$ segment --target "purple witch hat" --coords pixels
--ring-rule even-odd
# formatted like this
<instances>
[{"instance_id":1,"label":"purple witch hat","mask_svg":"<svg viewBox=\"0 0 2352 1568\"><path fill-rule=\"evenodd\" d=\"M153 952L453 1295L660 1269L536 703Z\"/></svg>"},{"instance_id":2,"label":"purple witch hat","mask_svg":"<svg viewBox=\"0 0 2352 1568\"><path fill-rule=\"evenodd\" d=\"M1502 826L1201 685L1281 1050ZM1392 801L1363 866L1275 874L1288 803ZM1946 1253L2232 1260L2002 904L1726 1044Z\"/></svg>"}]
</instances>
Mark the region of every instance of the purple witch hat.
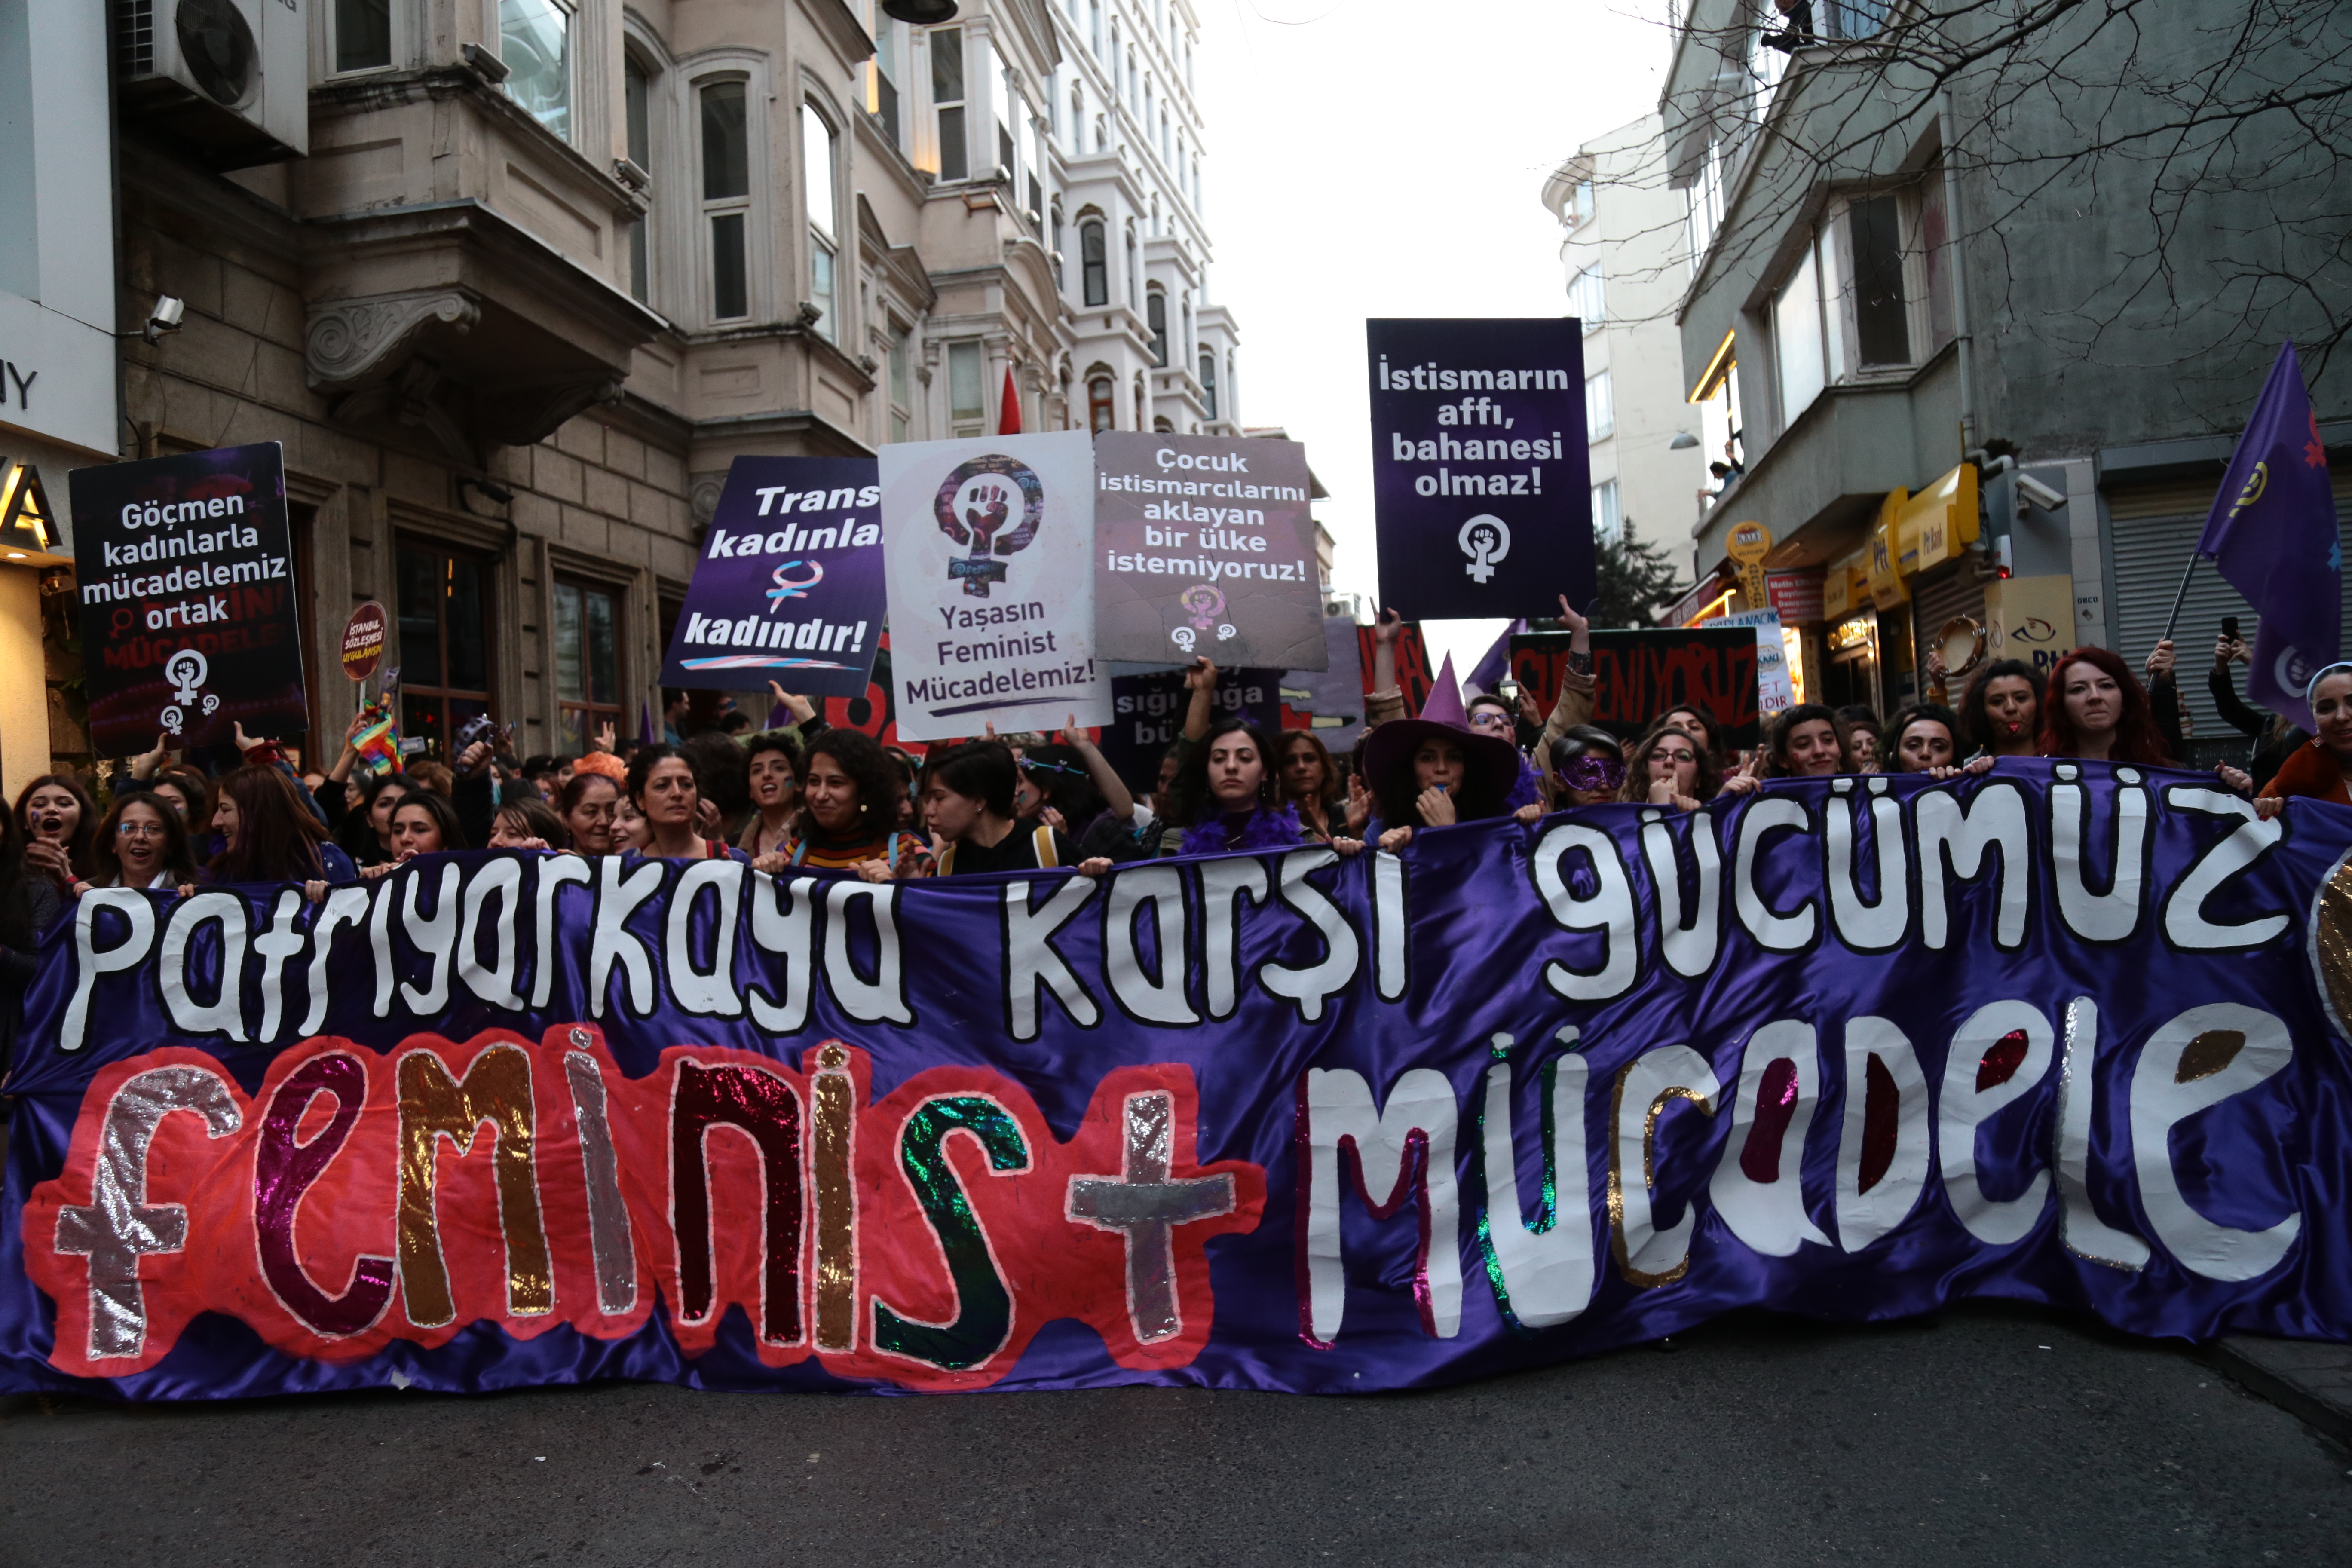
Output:
<instances>
[{"instance_id":1,"label":"purple witch hat","mask_svg":"<svg viewBox=\"0 0 2352 1568\"><path fill-rule=\"evenodd\" d=\"M1479 794L1499 801L1507 797L1518 780L1521 761L1516 747L1508 741L1475 731L1469 725L1449 656L1444 661L1432 691L1418 718L1388 721L1374 729L1365 742L1364 762L1367 783L1376 790L1399 767L1409 766L1423 742L1439 737L1460 748L1466 771Z\"/></svg>"}]
</instances>

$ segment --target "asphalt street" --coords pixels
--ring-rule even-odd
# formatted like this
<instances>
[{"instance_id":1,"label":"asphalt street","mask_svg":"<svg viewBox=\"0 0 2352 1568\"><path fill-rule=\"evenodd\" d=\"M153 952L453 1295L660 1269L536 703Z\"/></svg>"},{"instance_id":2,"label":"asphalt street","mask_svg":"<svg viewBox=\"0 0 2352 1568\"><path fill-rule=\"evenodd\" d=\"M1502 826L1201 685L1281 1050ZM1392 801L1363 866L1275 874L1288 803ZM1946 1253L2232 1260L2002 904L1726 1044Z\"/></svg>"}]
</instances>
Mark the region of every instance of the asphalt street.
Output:
<instances>
[{"instance_id":1,"label":"asphalt street","mask_svg":"<svg viewBox=\"0 0 2352 1568\"><path fill-rule=\"evenodd\" d=\"M1675 1342L1433 1394L1342 1399L1161 1390L894 1398L700 1394L636 1384L463 1398L414 1393L142 1407L19 1398L0 1403L0 1563L10 1564L2318 1564L2352 1563L2352 1455L2229 1381L2184 1348L2125 1339L2082 1320L1992 1304L1885 1328L1826 1327L1752 1313L1720 1321Z\"/></svg>"}]
</instances>

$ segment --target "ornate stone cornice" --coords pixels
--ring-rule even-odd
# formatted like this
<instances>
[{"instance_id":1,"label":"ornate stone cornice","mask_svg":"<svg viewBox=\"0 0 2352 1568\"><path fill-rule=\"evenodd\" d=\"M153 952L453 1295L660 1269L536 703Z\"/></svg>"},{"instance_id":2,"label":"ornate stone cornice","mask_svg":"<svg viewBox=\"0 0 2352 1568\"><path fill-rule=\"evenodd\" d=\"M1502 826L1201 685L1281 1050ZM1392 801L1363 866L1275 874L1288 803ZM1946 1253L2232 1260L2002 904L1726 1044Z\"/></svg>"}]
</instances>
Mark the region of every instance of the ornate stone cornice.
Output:
<instances>
[{"instance_id":1,"label":"ornate stone cornice","mask_svg":"<svg viewBox=\"0 0 2352 1568\"><path fill-rule=\"evenodd\" d=\"M362 384L397 365L406 345L434 323L446 323L462 335L480 320L479 305L463 293L446 289L432 289L316 303L309 308L305 349L306 380L314 390L337 390Z\"/></svg>"}]
</instances>

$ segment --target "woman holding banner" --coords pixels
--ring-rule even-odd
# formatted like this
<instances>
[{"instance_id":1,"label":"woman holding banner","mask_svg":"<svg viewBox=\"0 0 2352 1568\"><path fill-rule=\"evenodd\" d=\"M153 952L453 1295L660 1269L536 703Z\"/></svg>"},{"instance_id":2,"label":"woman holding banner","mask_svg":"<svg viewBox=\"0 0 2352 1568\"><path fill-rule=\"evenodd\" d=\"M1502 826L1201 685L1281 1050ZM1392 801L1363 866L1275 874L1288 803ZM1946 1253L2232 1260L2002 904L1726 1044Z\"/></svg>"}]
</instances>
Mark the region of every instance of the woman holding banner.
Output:
<instances>
[{"instance_id":1,"label":"woman holding banner","mask_svg":"<svg viewBox=\"0 0 2352 1568\"><path fill-rule=\"evenodd\" d=\"M933 853L915 834L898 828L905 792L899 768L873 739L856 730L835 728L824 731L806 748L802 782L802 808L795 836L784 850L761 856L753 862L755 869L773 873L793 867L854 872L865 880L877 882L929 877L936 869Z\"/></svg>"},{"instance_id":2,"label":"woman holding banner","mask_svg":"<svg viewBox=\"0 0 2352 1568\"><path fill-rule=\"evenodd\" d=\"M1336 766L1325 743L1308 730L1286 731L1280 739L1278 752L1282 794L1297 812L1304 830L1314 838L1326 842L1348 826Z\"/></svg>"},{"instance_id":3,"label":"woman holding banner","mask_svg":"<svg viewBox=\"0 0 2352 1568\"><path fill-rule=\"evenodd\" d=\"M2000 659L1982 667L1970 679L1961 700L1959 742L1994 758L2040 755L2041 712L2045 691L2045 677L2031 664L2019 659Z\"/></svg>"},{"instance_id":4,"label":"woman holding banner","mask_svg":"<svg viewBox=\"0 0 2352 1568\"><path fill-rule=\"evenodd\" d=\"M1382 722L1365 739L1364 765L1379 811L1379 847L1392 851L1409 845L1417 828L1433 828L1509 815L1530 824L1544 815L1540 803L1512 808L1508 803L1519 778L1520 755L1511 741L1472 728L1464 710L1449 658L1444 661L1420 718Z\"/></svg>"},{"instance_id":5,"label":"woman holding banner","mask_svg":"<svg viewBox=\"0 0 2352 1568\"><path fill-rule=\"evenodd\" d=\"M343 885L359 880L358 869L298 795L299 784L289 773L273 764L247 764L230 771L215 782L210 826L224 846L202 869L203 879L216 884L294 882Z\"/></svg>"},{"instance_id":6,"label":"woman holding banner","mask_svg":"<svg viewBox=\"0 0 2352 1568\"><path fill-rule=\"evenodd\" d=\"M1724 780L1721 794L1734 795L1750 793L1767 779L1822 776L1854 772L1842 726L1834 711L1822 704L1806 703L1793 706L1776 718L1766 735L1767 744L1738 772Z\"/></svg>"},{"instance_id":7,"label":"woman holding banner","mask_svg":"<svg viewBox=\"0 0 2352 1568\"><path fill-rule=\"evenodd\" d=\"M575 853L593 857L618 853L614 829L621 799L620 783L607 773L588 768L584 761L561 792L557 808Z\"/></svg>"},{"instance_id":8,"label":"woman holding banner","mask_svg":"<svg viewBox=\"0 0 2352 1568\"><path fill-rule=\"evenodd\" d=\"M369 879L377 879L421 855L467 849L469 846L457 812L447 797L434 790L413 790L394 809L391 826L392 859L362 868L359 875ZM323 896L324 884L312 883L310 892L314 902Z\"/></svg>"},{"instance_id":9,"label":"woman holding banner","mask_svg":"<svg viewBox=\"0 0 2352 1568\"><path fill-rule=\"evenodd\" d=\"M2174 752L2168 746L2147 692L2118 655L2105 648L2084 646L2063 656L2051 672L2042 720L2041 752L2046 756L2158 766L2171 766Z\"/></svg>"},{"instance_id":10,"label":"woman holding banner","mask_svg":"<svg viewBox=\"0 0 2352 1568\"><path fill-rule=\"evenodd\" d=\"M1282 795L1274 747L1266 734L1242 716L1231 717L1212 726L1211 718L1218 671L1213 661L1201 656L1185 673L1190 697L1186 719L1177 745L1178 769L1166 793L1168 806L1150 849L1157 856L1279 849L1318 841ZM1361 840L1342 837L1329 841L1343 855L1361 849Z\"/></svg>"},{"instance_id":11,"label":"woman holding banner","mask_svg":"<svg viewBox=\"0 0 2352 1568\"><path fill-rule=\"evenodd\" d=\"M198 874L184 824L171 808L147 791L120 796L100 824L93 849L93 880L77 886L167 890L196 881Z\"/></svg>"},{"instance_id":12,"label":"woman holding banner","mask_svg":"<svg viewBox=\"0 0 2352 1568\"><path fill-rule=\"evenodd\" d=\"M2306 700L2318 733L2291 752L2263 790L2256 807L2264 818L2280 816L2288 798L2298 797L2327 801L2341 805L2352 805L2352 790L2347 790L2347 778L2352 776L2352 662L2336 662L2322 668L2308 685Z\"/></svg>"},{"instance_id":13,"label":"woman holding banner","mask_svg":"<svg viewBox=\"0 0 2352 1568\"><path fill-rule=\"evenodd\" d=\"M923 773L923 813L942 846L937 857L938 876L1071 867L1091 876L1108 870L1113 863L1107 858L1080 858L1073 841L1056 826L1041 822L1030 826L1015 820L1013 813L1020 765L1010 748L999 742L981 741L934 750Z\"/></svg>"},{"instance_id":14,"label":"woman holding banner","mask_svg":"<svg viewBox=\"0 0 2352 1568\"><path fill-rule=\"evenodd\" d=\"M1069 835L1080 859L1105 858L1115 863L1141 859L1140 836L1150 821L1149 814L1139 814L1132 794L1072 714L1056 742L1028 747L1015 755L1026 797L1034 796L1030 816Z\"/></svg>"}]
</instances>

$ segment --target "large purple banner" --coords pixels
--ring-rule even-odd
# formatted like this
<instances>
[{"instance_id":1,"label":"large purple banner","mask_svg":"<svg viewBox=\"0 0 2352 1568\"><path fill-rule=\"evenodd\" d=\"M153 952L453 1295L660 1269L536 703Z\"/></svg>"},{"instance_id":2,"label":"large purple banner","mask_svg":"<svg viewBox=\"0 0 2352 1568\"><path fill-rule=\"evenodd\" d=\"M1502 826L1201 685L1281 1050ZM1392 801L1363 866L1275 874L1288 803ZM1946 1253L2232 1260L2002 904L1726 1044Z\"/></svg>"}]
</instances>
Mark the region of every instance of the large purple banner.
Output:
<instances>
[{"instance_id":1,"label":"large purple banner","mask_svg":"<svg viewBox=\"0 0 2352 1568\"><path fill-rule=\"evenodd\" d=\"M2133 1333L2200 1338L2226 1331L2340 1339L2352 1320L2352 1081L2342 1020L2352 997L2352 813L2305 800L2271 823L2200 775L2037 761L1947 784L1880 777L1774 783L1739 804L1682 816L1632 805L1425 832L1400 858L1299 850L899 885L756 875L741 865L505 854L434 857L311 906L295 888L87 894L44 949L13 1095L0 1251L0 1387L201 1398L399 1384L462 1391L623 1376L714 1387L951 1390L1155 1383L1351 1394L1446 1383L1656 1338L1743 1305L1843 1321L1918 1314L1959 1296L2004 1296L2084 1310Z\"/></svg>"}]
</instances>

